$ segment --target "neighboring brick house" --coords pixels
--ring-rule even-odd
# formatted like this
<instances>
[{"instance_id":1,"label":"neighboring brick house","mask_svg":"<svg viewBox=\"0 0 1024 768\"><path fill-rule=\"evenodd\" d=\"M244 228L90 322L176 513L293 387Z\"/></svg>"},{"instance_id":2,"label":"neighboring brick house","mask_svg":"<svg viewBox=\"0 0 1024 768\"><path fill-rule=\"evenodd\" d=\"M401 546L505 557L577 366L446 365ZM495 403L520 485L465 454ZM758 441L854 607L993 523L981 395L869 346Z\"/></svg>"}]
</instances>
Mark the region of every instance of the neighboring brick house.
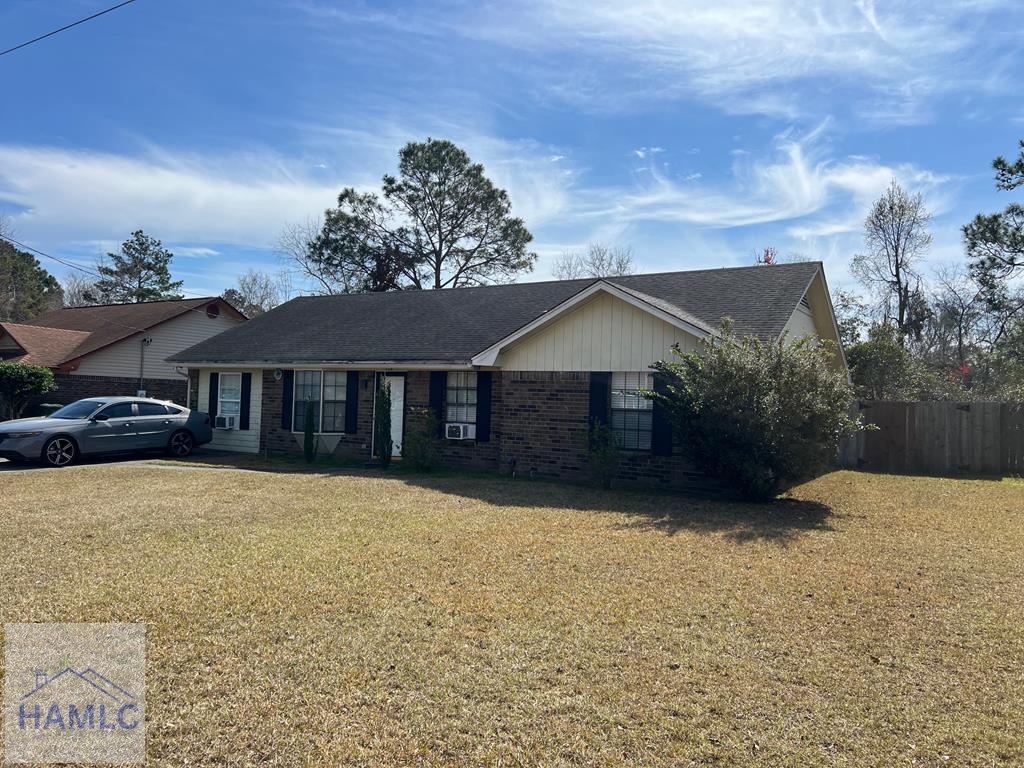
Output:
<instances>
[{"instance_id":1,"label":"neighboring brick house","mask_svg":"<svg viewBox=\"0 0 1024 768\"><path fill-rule=\"evenodd\" d=\"M176 364L167 362L168 357L244 322L245 317L224 300L216 297L194 299L91 306L50 311L25 323L0 323L0 359L41 365L54 371L58 389L45 395L36 402L66 404L82 398L107 395L134 395L143 390L148 396L186 404L188 383L187 372Z\"/></svg>"},{"instance_id":2,"label":"neighboring brick house","mask_svg":"<svg viewBox=\"0 0 1024 768\"><path fill-rule=\"evenodd\" d=\"M428 408L435 413L443 435L442 454L448 465L573 479L586 475L585 432L593 420L609 423L622 447L619 475L622 480L671 486L690 485L696 477L680 456L661 410L637 392L653 386L648 366L671 355L672 345L692 351L701 339L715 336L724 316L732 318L736 332L773 340L810 334L836 342L836 367L846 370L821 263L794 264L453 289L299 298L170 358L189 369L193 381L191 406L225 418L210 447L244 452L301 451L306 409L312 408L321 452L362 459L372 457L375 381L385 375L392 385L392 435L395 455L400 457L404 436Z\"/></svg>"}]
</instances>

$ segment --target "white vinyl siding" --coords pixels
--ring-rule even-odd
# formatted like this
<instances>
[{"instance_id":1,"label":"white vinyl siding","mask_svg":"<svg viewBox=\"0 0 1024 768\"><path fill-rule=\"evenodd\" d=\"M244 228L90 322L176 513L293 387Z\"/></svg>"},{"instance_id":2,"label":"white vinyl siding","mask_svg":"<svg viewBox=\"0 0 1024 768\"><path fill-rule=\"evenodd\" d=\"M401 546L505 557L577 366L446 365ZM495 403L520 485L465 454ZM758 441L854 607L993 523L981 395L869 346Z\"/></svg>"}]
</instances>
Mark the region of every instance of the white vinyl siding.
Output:
<instances>
[{"instance_id":1,"label":"white vinyl siding","mask_svg":"<svg viewBox=\"0 0 1024 768\"><path fill-rule=\"evenodd\" d=\"M167 362L167 358L235 326L239 322L225 312L213 319L207 317L204 306L195 311L188 311L180 316L109 346L85 357L72 375L136 378L140 377L141 341L143 337L152 338L152 342L145 350L144 378L154 378L184 380L183 376L175 371L175 364Z\"/></svg>"},{"instance_id":2,"label":"white vinyl siding","mask_svg":"<svg viewBox=\"0 0 1024 768\"><path fill-rule=\"evenodd\" d=\"M785 327L786 341L791 344L799 339L808 335L817 336L818 333L811 310L802 304L799 304Z\"/></svg>"},{"instance_id":3,"label":"white vinyl siding","mask_svg":"<svg viewBox=\"0 0 1024 768\"><path fill-rule=\"evenodd\" d=\"M259 453L260 443L262 392L262 370L252 370L251 386L249 430L213 430L213 441L205 447L217 450L246 453ZM199 411L209 413L210 369L202 369L199 374L197 398ZM218 372L219 380L226 376L225 372ZM210 414L211 419L217 414Z\"/></svg>"},{"instance_id":4,"label":"white vinyl siding","mask_svg":"<svg viewBox=\"0 0 1024 768\"><path fill-rule=\"evenodd\" d=\"M696 337L614 296L601 292L591 300L516 343L499 356L498 365L505 370L534 371L641 371L657 360L672 358L671 347L677 343L685 351L695 351L697 343Z\"/></svg>"}]
</instances>

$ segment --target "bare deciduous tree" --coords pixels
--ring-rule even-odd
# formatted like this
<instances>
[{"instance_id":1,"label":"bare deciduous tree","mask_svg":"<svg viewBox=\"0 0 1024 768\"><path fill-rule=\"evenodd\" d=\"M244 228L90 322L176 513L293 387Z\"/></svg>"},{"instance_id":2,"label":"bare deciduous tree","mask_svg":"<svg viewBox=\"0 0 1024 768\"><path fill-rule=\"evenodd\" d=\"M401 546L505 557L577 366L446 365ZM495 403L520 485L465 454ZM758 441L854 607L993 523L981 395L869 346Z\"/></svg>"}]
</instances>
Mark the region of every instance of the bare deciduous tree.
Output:
<instances>
[{"instance_id":1,"label":"bare deciduous tree","mask_svg":"<svg viewBox=\"0 0 1024 768\"><path fill-rule=\"evenodd\" d=\"M303 222L286 224L278 240L278 250L290 274L297 276L300 281L313 285L312 292L316 294L331 295L355 292L359 281L357 277L345 268L345 264L323 259L316 251L316 244L324 225L319 217L309 217Z\"/></svg>"},{"instance_id":2,"label":"bare deciduous tree","mask_svg":"<svg viewBox=\"0 0 1024 768\"><path fill-rule=\"evenodd\" d=\"M287 279L282 275L275 276L267 273L251 269L237 278L236 287L227 289L221 296L249 318L265 313L282 302L288 293Z\"/></svg>"},{"instance_id":3,"label":"bare deciduous tree","mask_svg":"<svg viewBox=\"0 0 1024 768\"><path fill-rule=\"evenodd\" d=\"M70 272L61 283L63 292L63 307L77 307L93 305L103 301L95 282L84 278Z\"/></svg>"},{"instance_id":4,"label":"bare deciduous tree","mask_svg":"<svg viewBox=\"0 0 1024 768\"><path fill-rule=\"evenodd\" d=\"M576 279L594 277L620 276L633 274L635 269L631 247L623 246L607 246L596 243L590 243L585 252L573 251L565 251L557 259L553 269L554 276L558 279Z\"/></svg>"},{"instance_id":5,"label":"bare deciduous tree","mask_svg":"<svg viewBox=\"0 0 1024 768\"><path fill-rule=\"evenodd\" d=\"M854 256L850 271L874 294L877 301L876 308L882 322L892 322L903 336L919 336L926 314L926 302L922 294L921 279L916 266L931 244L932 238L928 230L931 214L926 210L920 193L909 195L894 179L883 196L875 202L865 222L865 242L868 252Z\"/></svg>"}]
</instances>

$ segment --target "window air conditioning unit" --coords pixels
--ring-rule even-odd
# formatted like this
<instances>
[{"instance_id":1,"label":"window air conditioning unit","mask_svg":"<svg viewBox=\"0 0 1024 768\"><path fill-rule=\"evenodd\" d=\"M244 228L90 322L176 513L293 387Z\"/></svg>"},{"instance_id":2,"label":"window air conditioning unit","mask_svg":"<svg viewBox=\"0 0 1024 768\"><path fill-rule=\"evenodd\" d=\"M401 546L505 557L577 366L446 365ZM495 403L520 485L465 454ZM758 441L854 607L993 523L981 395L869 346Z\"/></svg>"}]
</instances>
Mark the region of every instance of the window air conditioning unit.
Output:
<instances>
[{"instance_id":1,"label":"window air conditioning unit","mask_svg":"<svg viewBox=\"0 0 1024 768\"><path fill-rule=\"evenodd\" d=\"M448 423L446 426L446 435L447 439L458 440L475 439L476 433L476 425L464 423Z\"/></svg>"},{"instance_id":2,"label":"window air conditioning unit","mask_svg":"<svg viewBox=\"0 0 1024 768\"><path fill-rule=\"evenodd\" d=\"M215 429L224 430L232 430L236 428L236 416L232 415L217 415L214 424Z\"/></svg>"}]
</instances>

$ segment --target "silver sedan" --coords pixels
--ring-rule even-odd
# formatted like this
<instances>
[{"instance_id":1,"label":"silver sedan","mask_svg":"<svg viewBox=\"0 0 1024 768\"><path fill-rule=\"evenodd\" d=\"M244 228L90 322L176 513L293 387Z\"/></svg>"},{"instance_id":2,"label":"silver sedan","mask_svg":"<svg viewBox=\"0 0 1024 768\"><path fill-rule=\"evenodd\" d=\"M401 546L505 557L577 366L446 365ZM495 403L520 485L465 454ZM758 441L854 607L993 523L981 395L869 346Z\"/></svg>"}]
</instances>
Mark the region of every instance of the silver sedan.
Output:
<instances>
[{"instance_id":1,"label":"silver sedan","mask_svg":"<svg viewBox=\"0 0 1024 768\"><path fill-rule=\"evenodd\" d=\"M187 457L196 446L210 442L213 436L209 414L190 410L172 403L153 399L124 397L96 397L77 401L60 409L47 417L22 419L0 423L0 457L12 460L38 460L47 466L62 467L73 463L81 456L90 456L133 453L150 450L164 450L177 457Z\"/></svg>"}]
</instances>

